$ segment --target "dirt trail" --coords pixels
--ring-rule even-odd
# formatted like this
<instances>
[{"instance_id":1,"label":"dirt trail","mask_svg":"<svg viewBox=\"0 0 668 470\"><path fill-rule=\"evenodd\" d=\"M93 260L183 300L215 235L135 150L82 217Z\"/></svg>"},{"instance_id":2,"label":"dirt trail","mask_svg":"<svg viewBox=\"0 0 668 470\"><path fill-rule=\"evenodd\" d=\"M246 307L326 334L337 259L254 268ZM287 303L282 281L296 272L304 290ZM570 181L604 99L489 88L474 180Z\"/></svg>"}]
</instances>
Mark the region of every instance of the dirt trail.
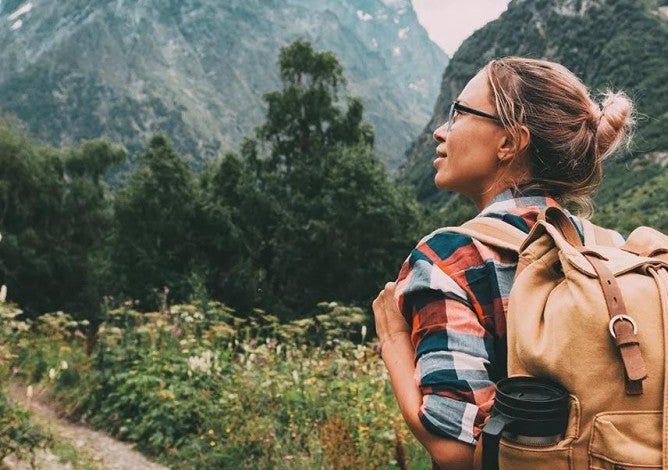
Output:
<instances>
[{"instance_id":1,"label":"dirt trail","mask_svg":"<svg viewBox=\"0 0 668 470\"><path fill-rule=\"evenodd\" d=\"M168 468L147 460L143 455L132 449L130 445L117 441L104 434L81 425L70 422L58 417L56 412L45 399L43 395L36 393L30 400L27 396L26 388L18 385L11 385L6 388L7 395L25 409L30 410L32 414L32 420L54 436L57 440L68 443L95 463L100 469L119 470L164 470ZM69 469L73 467L69 464L62 464L58 462L58 458L47 452L40 452L38 456L37 469ZM6 458L4 463L13 469L19 469L30 468L29 464Z\"/></svg>"}]
</instances>

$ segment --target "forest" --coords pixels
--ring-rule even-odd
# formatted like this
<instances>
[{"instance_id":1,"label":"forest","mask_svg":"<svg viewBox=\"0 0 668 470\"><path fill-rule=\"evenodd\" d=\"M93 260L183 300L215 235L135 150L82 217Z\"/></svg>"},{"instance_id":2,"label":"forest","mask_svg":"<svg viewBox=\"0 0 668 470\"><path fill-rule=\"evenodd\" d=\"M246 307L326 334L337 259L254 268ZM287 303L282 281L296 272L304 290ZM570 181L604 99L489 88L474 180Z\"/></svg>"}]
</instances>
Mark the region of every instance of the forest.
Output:
<instances>
[{"instance_id":1,"label":"forest","mask_svg":"<svg viewBox=\"0 0 668 470\"><path fill-rule=\"evenodd\" d=\"M284 462L286 454L308 466L389 464L404 467L409 453L417 463L425 458L400 422L384 369L374 349L370 302L385 282L394 278L405 256L427 228L429 215L408 189L397 184L374 155L374 130L364 121L362 101L348 95L343 69L333 53L316 51L307 41L297 41L281 50L278 64L283 87L265 95L266 119L237 151L224 154L199 173L192 170L190 157L176 153L168 135L156 133L137 156L106 139L84 141L73 147L54 148L34 141L17 123L7 119L0 124L1 214L0 275L8 293L0 308L2 379L47 389L73 419L84 418L168 465L187 460L203 468L242 467L258 461L268 468ZM13 452L23 456L51 439L2 397L3 429L10 430L0 440L0 458ZM340 440L350 440L350 456L339 456ZM372 437L370 429L382 429L383 439Z\"/></svg>"}]
</instances>

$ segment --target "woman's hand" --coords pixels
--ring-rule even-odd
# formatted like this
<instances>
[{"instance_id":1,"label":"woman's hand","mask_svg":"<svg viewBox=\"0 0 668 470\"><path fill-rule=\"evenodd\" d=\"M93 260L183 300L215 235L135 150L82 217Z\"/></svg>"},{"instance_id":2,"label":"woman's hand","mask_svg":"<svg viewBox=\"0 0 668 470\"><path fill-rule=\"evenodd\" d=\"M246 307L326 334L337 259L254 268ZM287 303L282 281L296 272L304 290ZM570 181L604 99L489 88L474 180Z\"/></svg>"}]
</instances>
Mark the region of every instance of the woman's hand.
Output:
<instances>
[{"instance_id":1,"label":"woman's hand","mask_svg":"<svg viewBox=\"0 0 668 470\"><path fill-rule=\"evenodd\" d=\"M381 351L384 342L397 336L406 334L410 336L410 327L400 311L394 295L396 286L395 282L388 282L375 299L372 305L374 314L376 331L380 341Z\"/></svg>"}]
</instances>

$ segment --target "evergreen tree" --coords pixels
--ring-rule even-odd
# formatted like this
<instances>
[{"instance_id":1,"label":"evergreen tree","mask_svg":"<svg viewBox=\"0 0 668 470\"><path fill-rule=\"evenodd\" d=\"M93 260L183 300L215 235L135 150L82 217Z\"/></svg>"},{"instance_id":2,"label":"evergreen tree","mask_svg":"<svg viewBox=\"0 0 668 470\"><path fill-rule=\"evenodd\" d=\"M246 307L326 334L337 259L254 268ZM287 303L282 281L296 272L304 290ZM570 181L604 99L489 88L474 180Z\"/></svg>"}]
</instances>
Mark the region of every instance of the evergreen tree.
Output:
<instances>
[{"instance_id":1,"label":"evergreen tree","mask_svg":"<svg viewBox=\"0 0 668 470\"><path fill-rule=\"evenodd\" d=\"M107 171L125 158L124 150L106 141L86 141L78 148L55 149L35 144L17 125L5 120L0 123L0 231L5 239L0 244L0 276L7 285L12 299L31 315L56 310L65 310L78 316L90 317L95 315L99 307L101 250L110 228L110 217L107 193L101 178Z\"/></svg>"},{"instance_id":2,"label":"evergreen tree","mask_svg":"<svg viewBox=\"0 0 668 470\"><path fill-rule=\"evenodd\" d=\"M262 243L261 256L256 257L255 270L260 273L266 287L259 299L262 306L287 318L303 314L321 300L367 303L384 281L395 276L402 260L414 242L421 228L418 206L410 195L397 189L382 166L373 156L373 129L363 119L363 107L360 100L346 96L342 66L331 52L318 52L306 41L297 41L281 50L278 66L283 85L281 89L264 95L268 108L265 122L257 131L258 138L268 155L265 161L252 151L248 166L254 169L260 194L276 202L265 216Z\"/></svg>"},{"instance_id":3,"label":"evergreen tree","mask_svg":"<svg viewBox=\"0 0 668 470\"><path fill-rule=\"evenodd\" d=\"M229 153L203 173L201 179L202 195L199 221L200 225L198 242L202 258L200 266L207 266L206 277L206 286L213 297L221 299L230 306L245 311L262 304L266 288L266 267L263 260L267 258L273 232L279 218L280 207L273 194L263 191L258 175L260 170L255 142L249 139L242 146L241 156Z\"/></svg>"},{"instance_id":4,"label":"evergreen tree","mask_svg":"<svg viewBox=\"0 0 668 470\"><path fill-rule=\"evenodd\" d=\"M187 300L191 292L192 282L191 275L193 259L196 255L193 230L197 195L194 175L184 160L176 153L167 137L157 133L150 140L139 160L139 164L116 195L114 207L115 232L112 250L112 273L117 286L116 292L132 299L139 300L143 308L158 308L164 287L169 289L170 297L177 301Z\"/></svg>"}]
</instances>

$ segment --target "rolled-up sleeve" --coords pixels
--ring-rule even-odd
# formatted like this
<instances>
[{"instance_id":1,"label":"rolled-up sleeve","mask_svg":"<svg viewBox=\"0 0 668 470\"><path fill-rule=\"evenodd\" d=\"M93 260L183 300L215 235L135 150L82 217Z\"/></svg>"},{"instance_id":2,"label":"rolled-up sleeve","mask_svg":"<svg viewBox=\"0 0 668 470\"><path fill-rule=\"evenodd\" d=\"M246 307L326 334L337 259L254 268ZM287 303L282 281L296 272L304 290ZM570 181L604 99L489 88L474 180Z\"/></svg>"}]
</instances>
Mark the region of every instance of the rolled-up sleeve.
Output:
<instances>
[{"instance_id":1,"label":"rolled-up sleeve","mask_svg":"<svg viewBox=\"0 0 668 470\"><path fill-rule=\"evenodd\" d=\"M397 281L397 299L403 314L412 328L411 338L416 351L416 381L423 394L423 401L419 413L420 420L429 431L435 434L456 439L469 444L475 444L481 431L480 427L491 410L495 391L494 383L490 379L487 368L493 357L494 340L481 323L475 309L475 300L464 282L466 277L460 270L461 266L475 265L477 260L473 257L469 260L463 259L474 250L468 237L446 233L422 241L405 262Z\"/></svg>"}]
</instances>

